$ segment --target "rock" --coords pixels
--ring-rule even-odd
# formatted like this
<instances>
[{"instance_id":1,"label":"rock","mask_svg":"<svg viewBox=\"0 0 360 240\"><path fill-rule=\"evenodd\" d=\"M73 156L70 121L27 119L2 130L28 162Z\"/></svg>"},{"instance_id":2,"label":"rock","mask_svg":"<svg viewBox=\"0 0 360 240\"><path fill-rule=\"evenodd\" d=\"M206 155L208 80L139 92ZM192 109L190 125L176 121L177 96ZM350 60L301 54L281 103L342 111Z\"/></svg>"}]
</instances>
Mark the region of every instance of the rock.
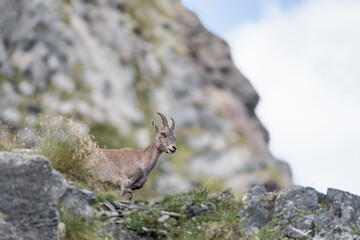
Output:
<instances>
[{"instance_id":1,"label":"rock","mask_svg":"<svg viewBox=\"0 0 360 240\"><path fill-rule=\"evenodd\" d=\"M103 212L104 216L105 216L109 218L121 216L120 215L117 211L105 211Z\"/></svg>"},{"instance_id":2,"label":"rock","mask_svg":"<svg viewBox=\"0 0 360 240\"><path fill-rule=\"evenodd\" d=\"M160 214L164 216L165 215L175 217L181 217L181 214L174 212L165 211L161 211ZM203 208L207 208L207 206L200 206Z\"/></svg>"},{"instance_id":3,"label":"rock","mask_svg":"<svg viewBox=\"0 0 360 240\"><path fill-rule=\"evenodd\" d=\"M116 211L115 207L108 201L106 200L104 200L103 205L108 209L111 211Z\"/></svg>"},{"instance_id":4,"label":"rock","mask_svg":"<svg viewBox=\"0 0 360 240\"><path fill-rule=\"evenodd\" d=\"M73 187L69 187L60 200L61 204L61 206L68 210L72 215L88 218L94 217L94 213L90 206L88 201L87 198L80 194L78 190Z\"/></svg>"},{"instance_id":5,"label":"rock","mask_svg":"<svg viewBox=\"0 0 360 240\"><path fill-rule=\"evenodd\" d=\"M284 235L291 238L296 239L304 239L308 238L308 237L307 233L293 227L290 226L288 227L284 230Z\"/></svg>"},{"instance_id":6,"label":"rock","mask_svg":"<svg viewBox=\"0 0 360 240\"><path fill-rule=\"evenodd\" d=\"M129 204L128 202L124 202L116 200L113 203L116 208L121 209L125 208L131 210L137 209L138 207L139 206Z\"/></svg>"},{"instance_id":7,"label":"rock","mask_svg":"<svg viewBox=\"0 0 360 240\"><path fill-rule=\"evenodd\" d=\"M94 193L86 189L78 189L78 190L81 194L85 196L89 204L91 204L95 203L96 199L96 197Z\"/></svg>"},{"instance_id":8,"label":"rock","mask_svg":"<svg viewBox=\"0 0 360 240\"><path fill-rule=\"evenodd\" d=\"M342 219L348 223L352 223L353 224L358 228L360 228L360 221L359 217L360 209L360 197L350 193L341 191L336 189L329 188L327 192L327 200L332 207L332 214Z\"/></svg>"},{"instance_id":9,"label":"rock","mask_svg":"<svg viewBox=\"0 0 360 240\"><path fill-rule=\"evenodd\" d=\"M242 199L244 207L242 209L242 213L243 219L242 224L244 229L247 234L251 234L256 233L272 219L273 215L273 211L274 205L273 201L275 196L269 196L266 190L263 186L256 186L245 193Z\"/></svg>"},{"instance_id":10,"label":"rock","mask_svg":"<svg viewBox=\"0 0 360 240\"><path fill-rule=\"evenodd\" d=\"M159 223L160 222L164 222L171 217L168 215L163 215L157 219Z\"/></svg>"},{"instance_id":11,"label":"rock","mask_svg":"<svg viewBox=\"0 0 360 240\"><path fill-rule=\"evenodd\" d=\"M267 192L264 187L258 186L249 190L243 197L243 205L241 210L242 216L242 226L244 231L248 234L257 234L261 228L267 225L271 227L275 227L280 228L284 237L292 239L360 239L360 237L353 232L354 229L359 229L358 224L360 217L359 205L360 201L360 197L343 191L332 189L328 189L327 195L317 192L314 188L296 186L284 189L277 192Z\"/></svg>"},{"instance_id":12,"label":"rock","mask_svg":"<svg viewBox=\"0 0 360 240\"><path fill-rule=\"evenodd\" d=\"M24 239L16 228L16 227L2 219L2 217L0 217L0 239L4 239L5 240L5 236L7 240L13 240ZM33 239L35 239L34 237Z\"/></svg>"},{"instance_id":13,"label":"rock","mask_svg":"<svg viewBox=\"0 0 360 240\"><path fill-rule=\"evenodd\" d=\"M306 187L308 188L300 187L290 187L279 192L277 196L277 203L275 207L275 214L282 213L282 218L285 222L289 222L293 220L299 213L310 213L318 209L319 201L318 194L316 190L312 188Z\"/></svg>"},{"instance_id":14,"label":"rock","mask_svg":"<svg viewBox=\"0 0 360 240\"><path fill-rule=\"evenodd\" d=\"M189 208L188 206L187 213L187 217L190 218L200 215L206 212L208 208L206 207L200 207L194 206L190 206Z\"/></svg>"},{"instance_id":15,"label":"rock","mask_svg":"<svg viewBox=\"0 0 360 240\"><path fill-rule=\"evenodd\" d=\"M48 160L42 156L13 154L13 153L0 152L0 236L6 236L6 239L57 239L57 229L59 222L59 215L57 205L60 196L64 189L63 181L59 181L59 176L57 172L53 171ZM57 183L54 188L54 183Z\"/></svg>"}]
</instances>

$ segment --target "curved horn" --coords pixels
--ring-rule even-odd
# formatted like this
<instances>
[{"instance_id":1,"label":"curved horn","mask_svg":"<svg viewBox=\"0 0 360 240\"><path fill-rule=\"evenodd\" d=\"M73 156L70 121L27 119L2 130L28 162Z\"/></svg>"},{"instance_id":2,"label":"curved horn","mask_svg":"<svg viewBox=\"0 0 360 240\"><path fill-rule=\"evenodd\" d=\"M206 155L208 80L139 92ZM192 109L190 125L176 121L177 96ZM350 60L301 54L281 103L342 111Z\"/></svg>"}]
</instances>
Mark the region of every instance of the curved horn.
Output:
<instances>
[{"instance_id":1,"label":"curved horn","mask_svg":"<svg viewBox=\"0 0 360 240\"><path fill-rule=\"evenodd\" d=\"M160 116L162 120L163 125L164 127L168 127L168 123L166 118L163 114L158 112L158 113Z\"/></svg>"},{"instance_id":2,"label":"curved horn","mask_svg":"<svg viewBox=\"0 0 360 240\"><path fill-rule=\"evenodd\" d=\"M170 117L171 121L172 119L172 124L171 129L174 130L175 126L175 122L173 118Z\"/></svg>"}]
</instances>

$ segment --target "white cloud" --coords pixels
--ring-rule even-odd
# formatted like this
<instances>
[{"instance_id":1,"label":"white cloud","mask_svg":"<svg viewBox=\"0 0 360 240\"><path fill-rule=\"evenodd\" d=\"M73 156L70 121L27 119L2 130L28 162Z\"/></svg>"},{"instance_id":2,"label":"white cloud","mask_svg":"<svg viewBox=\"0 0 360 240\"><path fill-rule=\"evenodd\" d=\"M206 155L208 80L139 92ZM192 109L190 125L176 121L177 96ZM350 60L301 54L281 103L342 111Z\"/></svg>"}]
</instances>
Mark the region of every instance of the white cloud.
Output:
<instances>
[{"instance_id":1,"label":"white cloud","mask_svg":"<svg viewBox=\"0 0 360 240\"><path fill-rule=\"evenodd\" d=\"M266 12L263 19L257 22L244 24L235 29L226 37L232 47L234 59L240 69L251 81L261 96L261 101L257 111L260 118L270 131L271 135L270 147L275 155L286 160L291 164L294 174L295 183L308 186L312 186L323 192L329 187L338 188L360 194L360 117L360 1L354 0L308 0L297 7L285 12L278 7Z\"/></svg>"}]
</instances>

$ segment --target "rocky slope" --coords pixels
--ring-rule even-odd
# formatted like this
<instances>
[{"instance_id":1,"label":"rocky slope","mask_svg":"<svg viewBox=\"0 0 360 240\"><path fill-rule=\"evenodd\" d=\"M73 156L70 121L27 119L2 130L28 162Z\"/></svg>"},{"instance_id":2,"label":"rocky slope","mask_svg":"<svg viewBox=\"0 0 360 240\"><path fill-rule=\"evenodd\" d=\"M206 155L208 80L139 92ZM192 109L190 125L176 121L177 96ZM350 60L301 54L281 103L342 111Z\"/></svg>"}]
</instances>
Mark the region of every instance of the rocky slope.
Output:
<instances>
[{"instance_id":1,"label":"rocky slope","mask_svg":"<svg viewBox=\"0 0 360 240\"><path fill-rule=\"evenodd\" d=\"M38 113L69 115L87 125L100 143L112 147L145 147L152 135L151 120L158 111L175 118L179 151L172 157L164 156L152 178L146 186L161 192L179 192L190 189L194 184L214 179L241 192L256 184L264 184L270 189L291 185L291 172L287 164L274 158L269 151L267 145L269 138L268 133L254 113L259 97L249 82L233 64L228 45L221 39L207 31L202 25L195 14L183 8L178 0L58 0L0 1L0 116L3 121L19 127L34 124Z\"/></svg>"},{"instance_id":2,"label":"rocky slope","mask_svg":"<svg viewBox=\"0 0 360 240\"><path fill-rule=\"evenodd\" d=\"M360 239L360 197L349 193L334 189L328 189L327 194L322 194L311 188L301 187L292 187L269 193L263 186L257 186L251 189L240 198L236 198L228 190L212 194L203 189L177 195L168 195L163 199L156 202L125 203L120 201L108 201L103 199L94 204L95 198L90 191L76 189L68 184L60 174L51 168L49 160L41 156L16 154L1 151L0 158L0 240L43 239L110 239L297 239ZM94 203L90 207L89 202Z\"/></svg>"}]
</instances>

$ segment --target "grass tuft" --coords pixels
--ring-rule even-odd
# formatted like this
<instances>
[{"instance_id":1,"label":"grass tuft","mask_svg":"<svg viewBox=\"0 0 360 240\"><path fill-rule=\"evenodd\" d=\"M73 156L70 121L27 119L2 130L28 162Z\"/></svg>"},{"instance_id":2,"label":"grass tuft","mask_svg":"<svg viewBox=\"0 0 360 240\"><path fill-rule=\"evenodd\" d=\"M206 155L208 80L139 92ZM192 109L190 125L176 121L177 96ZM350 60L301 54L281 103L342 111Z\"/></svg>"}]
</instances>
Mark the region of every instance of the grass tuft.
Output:
<instances>
[{"instance_id":1,"label":"grass tuft","mask_svg":"<svg viewBox=\"0 0 360 240\"><path fill-rule=\"evenodd\" d=\"M87 129L77 124L69 118L61 116L59 117L44 117L40 116L36 129L36 151L51 160L52 167L64 174L67 178L87 182L91 180L91 174L86 170L85 163L91 158L96 158L97 154L96 153L97 145L93 140L92 136L87 133Z\"/></svg>"}]
</instances>

